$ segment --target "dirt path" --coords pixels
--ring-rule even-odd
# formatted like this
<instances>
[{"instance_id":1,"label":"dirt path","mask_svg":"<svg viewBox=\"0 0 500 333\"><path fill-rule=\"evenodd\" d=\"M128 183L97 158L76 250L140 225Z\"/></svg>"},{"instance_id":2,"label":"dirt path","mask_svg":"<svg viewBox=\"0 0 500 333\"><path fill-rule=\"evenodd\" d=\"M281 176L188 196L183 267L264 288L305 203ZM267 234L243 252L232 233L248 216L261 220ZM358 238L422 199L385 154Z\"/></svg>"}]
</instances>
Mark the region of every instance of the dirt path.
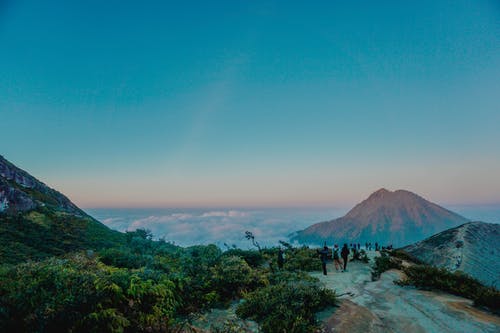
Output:
<instances>
[{"instance_id":1,"label":"dirt path","mask_svg":"<svg viewBox=\"0 0 500 333\"><path fill-rule=\"evenodd\" d=\"M392 332L448 332L452 333L461 332L488 332L495 333L500 332L500 317L491 314L472 307L472 301L444 293L421 291L407 287L400 287L392 282L400 277L401 272L394 270L383 273L379 281L371 282L370 264L356 263L349 262L346 273L336 272L332 264L328 266L329 271L326 277L320 272L311 273L317 277L328 287L336 291L342 300L341 305L334 313L329 316L323 314L324 321L328 332ZM372 252L368 254L372 257L376 254Z\"/></svg>"}]
</instances>

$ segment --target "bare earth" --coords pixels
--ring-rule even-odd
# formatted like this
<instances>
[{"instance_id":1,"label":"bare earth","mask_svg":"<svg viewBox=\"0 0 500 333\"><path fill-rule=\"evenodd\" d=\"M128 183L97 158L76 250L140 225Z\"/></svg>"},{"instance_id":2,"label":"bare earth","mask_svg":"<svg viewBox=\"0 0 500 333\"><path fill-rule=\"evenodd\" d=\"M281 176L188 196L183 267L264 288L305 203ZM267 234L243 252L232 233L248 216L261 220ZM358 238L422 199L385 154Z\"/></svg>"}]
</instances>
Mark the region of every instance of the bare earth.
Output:
<instances>
[{"instance_id":1,"label":"bare earth","mask_svg":"<svg viewBox=\"0 0 500 333\"><path fill-rule=\"evenodd\" d=\"M443 293L422 291L407 287L400 287L392 282L401 277L401 271L393 270L383 273L379 281L371 282L370 264L348 262L347 273L336 272L332 264L328 266L329 271L326 277L319 271L310 274L317 277L328 287L336 291L342 301L337 309L319 314L324 323L326 332L348 332L352 333L383 332L446 332L455 333L459 332L470 333L488 332L495 333L500 332L500 317L485 311L472 307L472 301L467 299ZM368 256L376 256L373 250Z\"/></svg>"}]
</instances>

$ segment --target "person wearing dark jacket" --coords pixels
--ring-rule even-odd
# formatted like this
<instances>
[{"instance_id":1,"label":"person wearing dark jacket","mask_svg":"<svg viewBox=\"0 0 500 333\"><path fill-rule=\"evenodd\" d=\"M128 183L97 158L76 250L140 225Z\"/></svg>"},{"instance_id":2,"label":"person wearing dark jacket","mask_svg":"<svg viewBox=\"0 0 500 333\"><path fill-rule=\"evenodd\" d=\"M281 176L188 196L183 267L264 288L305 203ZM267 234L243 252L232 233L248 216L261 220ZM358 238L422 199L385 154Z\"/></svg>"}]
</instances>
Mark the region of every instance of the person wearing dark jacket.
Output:
<instances>
[{"instance_id":1,"label":"person wearing dark jacket","mask_svg":"<svg viewBox=\"0 0 500 333\"><path fill-rule=\"evenodd\" d=\"M328 247L325 245L323 249L320 252L318 249L318 255L319 253L322 264L323 274L326 275L327 275L326 265L327 263L329 251Z\"/></svg>"},{"instance_id":2,"label":"person wearing dark jacket","mask_svg":"<svg viewBox=\"0 0 500 333\"><path fill-rule=\"evenodd\" d=\"M341 251L341 255L343 259L344 268L343 271L346 271L346 267L348 259L348 256L350 252L348 248L346 243L345 243Z\"/></svg>"},{"instance_id":3,"label":"person wearing dark jacket","mask_svg":"<svg viewBox=\"0 0 500 333\"><path fill-rule=\"evenodd\" d=\"M283 269L284 259L284 253L282 249L281 250L281 246L278 251L278 257L277 261L278 263L278 267L280 270Z\"/></svg>"}]
</instances>

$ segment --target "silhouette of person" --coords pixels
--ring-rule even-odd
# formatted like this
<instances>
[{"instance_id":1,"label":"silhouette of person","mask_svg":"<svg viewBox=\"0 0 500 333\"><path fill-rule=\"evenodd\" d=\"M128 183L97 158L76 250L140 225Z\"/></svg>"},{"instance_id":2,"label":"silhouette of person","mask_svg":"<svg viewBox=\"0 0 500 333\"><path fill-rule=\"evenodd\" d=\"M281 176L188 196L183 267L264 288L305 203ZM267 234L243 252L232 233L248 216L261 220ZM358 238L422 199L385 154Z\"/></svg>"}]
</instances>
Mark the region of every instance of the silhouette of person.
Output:
<instances>
[{"instance_id":1,"label":"silhouette of person","mask_svg":"<svg viewBox=\"0 0 500 333\"><path fill-rule=\"evenodd\" d=\"M325 245L321 251L318 250L318 255L319 253L322 264L323 274L326 275L327 275L327 271L326 266L328 258L329 250L327 246Z\"/></svg>"},{"instance_id":2,"label":"silhouette of person","mask_svg":"<svg viewBox=\"0 0 500 333\"><path fill-rule=\"evenodd\" d=\"M343 266L343 271L346 271L347 262L348 258L348 256L350 252L347 246L347 243L345 243L341 251L341 255L343 260L344 268Z\"/></svg>"},{"instance_id":3,"label":"silhouette of person","mask_svg":"<svg viewBox=\"0 0 500 333\"><path fill-rule=\"evenodd\" d=\"M283 251L280 246L278 252L278 256L277 260L278 264L278 267L280 270L283 269L284 260Z\"/></svg>"}]
</instances>

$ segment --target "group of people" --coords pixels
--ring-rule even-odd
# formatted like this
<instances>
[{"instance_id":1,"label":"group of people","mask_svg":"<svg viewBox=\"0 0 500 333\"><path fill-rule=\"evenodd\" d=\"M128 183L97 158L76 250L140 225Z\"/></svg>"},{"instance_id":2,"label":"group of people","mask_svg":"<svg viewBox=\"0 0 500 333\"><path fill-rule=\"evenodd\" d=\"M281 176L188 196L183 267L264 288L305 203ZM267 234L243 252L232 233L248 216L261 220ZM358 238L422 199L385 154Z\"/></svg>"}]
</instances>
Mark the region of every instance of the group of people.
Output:
<instances>
[{"instance_id":1,"label":"group of people","mask_svg":"<svg viewBox=\"0 0 500 333\"><path fill-rule=\"evenodd\" d=\"M340 271L343 272L347 271L347 264L349 256L352 252L353 258L352 260L359 259L360 255L361 245L360 243L349 243L351 244L344 243L344 244L341 250L337 244L334 245L332 252L332 256L333 262L335 266L336 271ZM330 253L330 249L326 245L326 241L323 249L317 251L318 254L322 263L323 274L327 276L327 271L326 266ZM374 246L375 251L386 250L384 249L392 250L392 245L385 247L381 247L378 242L375 242ZM371 251L373 247L371 242L365 242L365 251Z\"/></svg>"},{"instance_id":2,"label":"group of people","mask_svg":"<svg viewBox=\"0 0 500 333\"><path fill-rule=\"evenodd\" d=\"M349 249L346 243L345 243L340 251L338 244L334 244L333 252L332 256L335 267L338 272L339 268L343 272L347 270L348 257L351 251ZM327 276L327 270L326 266L330 252L329 248L325 245L322 250L318 250L322 264L323 274Z\"/></svg>"},{"instance_id":3,"label":"group of people","mask_svg":"<svg viewBox=\"0 0 500 333\"><path fill-rule=\"evenodd\" d=\"M333 261L336 271L340 271L343 272L347 271L347 264L349 260L349 256L352 252L353 258L352 260L359 259L361 247L360 243L349 243L351 244L344 243L344 244L341 250L337 244L334 245L332 253L325 242L323 249L317 251L322 264L323 275L327 275L327 264L331 253ZM281 247L278 250L278 256L277 261L279 269L282 269L284 264L284 252ZM376 241L374 245L375 251L386 250L384 249L390 250L392 249L392 245L385 247L381 247ZM365 251L372 251L372 243L365 242Z\"/></svg>"}]
</instances>

